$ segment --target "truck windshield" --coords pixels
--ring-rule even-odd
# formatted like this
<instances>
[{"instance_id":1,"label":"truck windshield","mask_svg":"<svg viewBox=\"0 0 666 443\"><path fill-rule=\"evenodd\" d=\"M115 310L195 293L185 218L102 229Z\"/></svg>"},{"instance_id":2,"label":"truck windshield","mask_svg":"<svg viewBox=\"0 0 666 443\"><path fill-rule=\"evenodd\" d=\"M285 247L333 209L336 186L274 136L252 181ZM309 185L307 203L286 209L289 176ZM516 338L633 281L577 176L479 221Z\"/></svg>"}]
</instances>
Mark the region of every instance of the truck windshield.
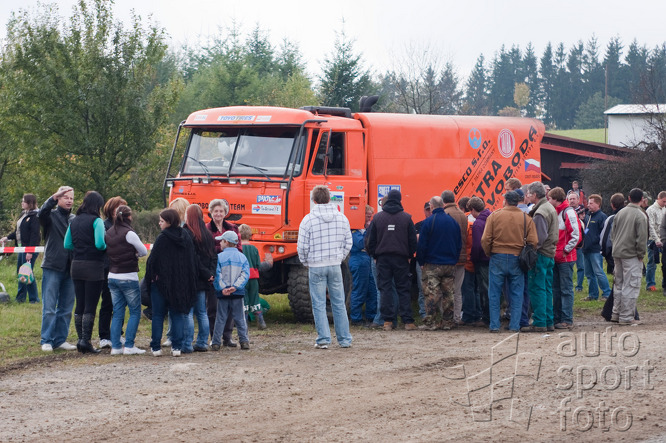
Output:
<instances>
[{"instance_id":1,"label":"truck windshield","mask_svg":"<svg viewBox=\"0 0 666 443\"><path fill-rule=\"evenodd\" d=\"M184 164L182 173L187 174L263 176L283 176L291 170L297 150L294 146L294 140L298 134L299 127L291 128L287 127L243 128L234 127L217 130L193 130ZM294 170L295 175L300 174L302 159L298 158ZM306 142L305 136L302 143Z\"/></svg>"}]
</instances>

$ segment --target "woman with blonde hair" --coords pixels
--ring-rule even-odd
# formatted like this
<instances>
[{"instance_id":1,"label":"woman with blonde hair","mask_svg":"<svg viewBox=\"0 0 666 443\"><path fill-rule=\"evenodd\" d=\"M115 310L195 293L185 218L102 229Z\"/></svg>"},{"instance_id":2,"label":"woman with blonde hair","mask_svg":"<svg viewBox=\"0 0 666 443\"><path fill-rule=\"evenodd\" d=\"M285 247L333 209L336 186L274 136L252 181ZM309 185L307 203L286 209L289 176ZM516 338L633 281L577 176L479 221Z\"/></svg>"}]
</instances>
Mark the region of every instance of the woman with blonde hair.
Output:
<instances>
[{"instance_id":1,"label":"woman with blonde hair","mask_svg":"<svg viewBox=\"0 0 666 443\"><path fill-rule=\"evenodd\" d=\"M236 233L239 241L236 246L241 253L242 251L242 243L238 229L236 225L224 219L229 215L229 206L227 201L223 199L214 199L209 204L208 209L211 220L206 226L210 231L215 241L215 251L218 255L222 250L219 239L226 231L232 231ZM214 330L217 308L217 298L214 291L207 292L207 308L211 337ZM223 336L223 346L236 347L237 343L232 340L233 320L231 316L228 316L224 329Z\"/></svg>"}]
</instances>

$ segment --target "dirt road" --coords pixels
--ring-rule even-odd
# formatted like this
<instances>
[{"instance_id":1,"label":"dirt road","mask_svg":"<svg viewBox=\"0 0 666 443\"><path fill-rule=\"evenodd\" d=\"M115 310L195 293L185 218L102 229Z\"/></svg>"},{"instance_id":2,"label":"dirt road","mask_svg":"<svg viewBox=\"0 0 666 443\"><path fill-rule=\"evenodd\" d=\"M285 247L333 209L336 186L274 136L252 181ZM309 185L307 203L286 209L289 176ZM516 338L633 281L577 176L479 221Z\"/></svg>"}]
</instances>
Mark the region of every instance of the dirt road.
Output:
<instances>
[{"instance_id":1,"label":"dirt road","mask_svg":"<svg viewBox=\"0 0 666 443\"><path fill-rule=\"evenodd\" d=\"M354 344L351 349L314 350L314 331L255 334L251 352L236 349L174 357L97 355L83 358L72 352L44 357L3 371L0 375L0 441L330 441L485 441L503 439L514 441L626 441L666 439L664 376L666 369L666 316L646 313L643 326L621 327L593 317L579 322L572 334L490 334L484 329L461 329L445 332L372 331L353 327ZM138 345L147 348L147 339L143 336Z\"/></svg>"}]
</instances>

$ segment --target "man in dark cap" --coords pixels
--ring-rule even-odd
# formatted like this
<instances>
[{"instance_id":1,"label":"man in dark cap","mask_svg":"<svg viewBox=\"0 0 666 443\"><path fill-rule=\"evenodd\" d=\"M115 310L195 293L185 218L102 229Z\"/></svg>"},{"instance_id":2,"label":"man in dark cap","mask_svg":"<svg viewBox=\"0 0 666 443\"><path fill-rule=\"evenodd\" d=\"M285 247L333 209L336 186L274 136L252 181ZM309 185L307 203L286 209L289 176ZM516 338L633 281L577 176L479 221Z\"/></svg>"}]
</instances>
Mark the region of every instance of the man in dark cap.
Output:
<instances>
[{"instance_id":1,"label":"man in dark cap","mask_svg":"<svg viewBox=\"0 0 666 443\"><path fill-rule=\"evenodd\" d=\"M519 265L518 257L523 247L523 238L526 237L528 243L536 248L538 240L536 228L532 218L517 208L517 204L522 200L516 191L509 191L504 195L505 207L494 212L488 216L481 240L482 247L486 255L490 257L489 268L490 272L488 293L490 317L490 332L499 332L500 322L500 300L505 278L509 279L510 299L511 312L509 329L515 332L519 331L524 287L524 275Z\"/></svg>"},{"instance_id":2,"label":"man in dark cap","mask_svg":"<svg viewBox=\"0 0 666 443\"><path fill-rule=\"evenodd\" d=\"M410 214L404 212L401 202L401 195L400 191L393 189L388 194L381 212L375 215L368 229L368 235L366 241L366 250L376 260L377 276L377 285L381 295L380 311L384 321L384 330L393 330L393 322L397 316L396 307L392 299L392 282L395 282L399 300L399 313L407 330L416 330L412 313L409 272L409 262L416 251L417 241L415 228Z\"/></svg>"}]
</instances>

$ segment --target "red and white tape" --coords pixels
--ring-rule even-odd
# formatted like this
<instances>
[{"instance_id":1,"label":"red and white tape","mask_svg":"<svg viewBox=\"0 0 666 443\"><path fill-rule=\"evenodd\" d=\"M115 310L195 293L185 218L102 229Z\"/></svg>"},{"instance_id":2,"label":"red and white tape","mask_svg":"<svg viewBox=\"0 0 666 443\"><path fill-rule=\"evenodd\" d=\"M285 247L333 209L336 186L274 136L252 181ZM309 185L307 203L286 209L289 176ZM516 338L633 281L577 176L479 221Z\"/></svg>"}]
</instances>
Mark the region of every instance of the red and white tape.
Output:
<instances>
[{"instance_id":1,"label":"red and white tape","mask_svg":"<svg viewBox=\"0 0 666 443\"><path fill-rule=\"evenodd\" d=\"M43 253L45 246L33 246L31 247L0 247L0 254L21 253ZM152 244L144 244L148 251L152 249Z\"/></svg>"}]
</instances>

